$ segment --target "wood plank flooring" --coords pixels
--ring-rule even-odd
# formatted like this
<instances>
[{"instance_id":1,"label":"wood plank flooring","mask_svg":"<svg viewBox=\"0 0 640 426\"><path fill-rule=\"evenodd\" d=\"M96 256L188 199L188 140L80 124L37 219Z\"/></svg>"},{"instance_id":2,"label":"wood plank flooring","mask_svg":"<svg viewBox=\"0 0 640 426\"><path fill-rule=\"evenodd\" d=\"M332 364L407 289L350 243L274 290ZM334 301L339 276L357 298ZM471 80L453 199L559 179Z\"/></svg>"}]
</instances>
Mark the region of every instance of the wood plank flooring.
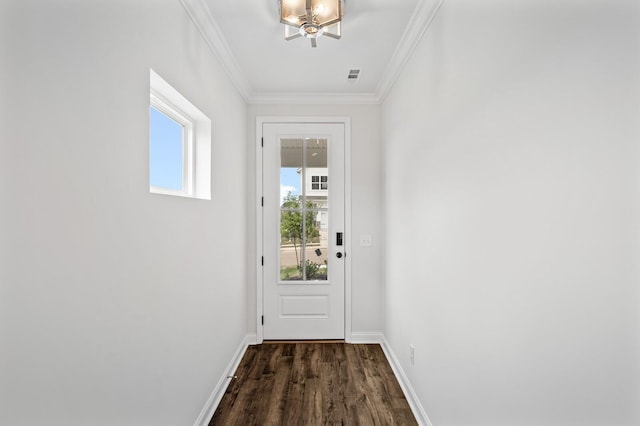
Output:
<instances>
[{"instance_id":1,"label":"wood plank flooring","mask_svg":"<svg viewBox=\"0 0 640 426\"><path fill-rule=\"evenodd\" d=\"M418 425L380 346L376 345L355 345L340 343L295 342L291 343L268 343L249 347L223 397L209 425L283 425Z\"/></svg>"}]
</instances>

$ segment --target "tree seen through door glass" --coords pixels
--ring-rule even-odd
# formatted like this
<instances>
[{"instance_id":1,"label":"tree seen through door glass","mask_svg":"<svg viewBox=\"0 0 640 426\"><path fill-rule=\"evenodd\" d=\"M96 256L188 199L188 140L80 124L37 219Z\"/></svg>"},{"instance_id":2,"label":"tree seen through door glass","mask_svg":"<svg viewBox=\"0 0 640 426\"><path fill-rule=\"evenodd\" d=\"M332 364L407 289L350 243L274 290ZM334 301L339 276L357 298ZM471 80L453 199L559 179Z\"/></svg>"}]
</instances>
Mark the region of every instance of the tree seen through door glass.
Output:
<instances>
[{"instance_id":1,"label":"tree seen through door glass","mask_svg":"<svg viewBox=\"0 0 640 426\"><path fill-rule=\"evenodd\" d=\"M327 139L281 139L281 168L280 177L281 197L280 220L280 281L326 281L328 276L328 234Z\"/></svg>"}]
</instances>

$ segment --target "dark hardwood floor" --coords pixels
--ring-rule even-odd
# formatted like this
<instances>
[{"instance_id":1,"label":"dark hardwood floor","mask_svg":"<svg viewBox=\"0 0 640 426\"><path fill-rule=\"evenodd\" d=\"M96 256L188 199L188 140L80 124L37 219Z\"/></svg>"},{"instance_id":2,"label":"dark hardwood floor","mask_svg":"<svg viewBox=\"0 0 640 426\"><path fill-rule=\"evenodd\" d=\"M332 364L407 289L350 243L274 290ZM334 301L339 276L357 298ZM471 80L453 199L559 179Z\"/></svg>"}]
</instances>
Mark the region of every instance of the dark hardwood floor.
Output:
<instances>
[{"instance_id":1,"label":"dark hardwood floor","mask_svg":"<svg viewBox=\"0 0 640 426\"><path fill-rule=\"evenodd\" d=\"M382 350L379 345L354 345L342 343L309 343L305 342L285 343L281 342L250 346L244 356L230 384L209 425L370 425L417 425L416 421Z\"/></svg>"}]
</instances>

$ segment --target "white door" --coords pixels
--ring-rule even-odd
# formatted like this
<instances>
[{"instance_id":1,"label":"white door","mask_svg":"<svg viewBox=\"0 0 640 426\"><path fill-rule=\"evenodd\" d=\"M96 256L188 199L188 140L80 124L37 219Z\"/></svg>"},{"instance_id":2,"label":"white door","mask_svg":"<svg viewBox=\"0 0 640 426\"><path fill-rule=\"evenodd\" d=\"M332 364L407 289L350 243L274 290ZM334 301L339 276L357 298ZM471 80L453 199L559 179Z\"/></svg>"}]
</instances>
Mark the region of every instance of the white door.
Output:
<instances>
[{"instance_id":1,"label":"white door","mask_svg":"<svg viewBox=\"0 0 640 426\"><path fill-rule=\"evenodd\" d=\"M345 204L344 189L345 167L344 161L345 129L344 123L263 123L263 225L263 330L263 339L343 339L345 335Z\"/></svg>"}]
</instances>

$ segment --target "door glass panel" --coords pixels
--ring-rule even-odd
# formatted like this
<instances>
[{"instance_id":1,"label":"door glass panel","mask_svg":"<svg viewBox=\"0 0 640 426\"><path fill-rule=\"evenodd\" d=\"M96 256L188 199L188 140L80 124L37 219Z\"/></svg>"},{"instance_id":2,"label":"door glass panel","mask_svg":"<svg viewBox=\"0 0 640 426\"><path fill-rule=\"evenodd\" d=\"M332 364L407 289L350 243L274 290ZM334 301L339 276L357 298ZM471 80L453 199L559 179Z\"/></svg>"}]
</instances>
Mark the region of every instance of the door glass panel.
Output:
<instances>
[{"instance_id":1,"label":"door glass panel","mask_svg":"<svg viewBox=\"0 0 640 426\"><path fill-rule=\"evenodd\" d=\"M328 276L328 248L329 236L328 195L327 140L316 138L283 139L280 140L281 156L280 183L281 193L280 216L280 281L326 281Z\"/></svg>"}]
</instances>

